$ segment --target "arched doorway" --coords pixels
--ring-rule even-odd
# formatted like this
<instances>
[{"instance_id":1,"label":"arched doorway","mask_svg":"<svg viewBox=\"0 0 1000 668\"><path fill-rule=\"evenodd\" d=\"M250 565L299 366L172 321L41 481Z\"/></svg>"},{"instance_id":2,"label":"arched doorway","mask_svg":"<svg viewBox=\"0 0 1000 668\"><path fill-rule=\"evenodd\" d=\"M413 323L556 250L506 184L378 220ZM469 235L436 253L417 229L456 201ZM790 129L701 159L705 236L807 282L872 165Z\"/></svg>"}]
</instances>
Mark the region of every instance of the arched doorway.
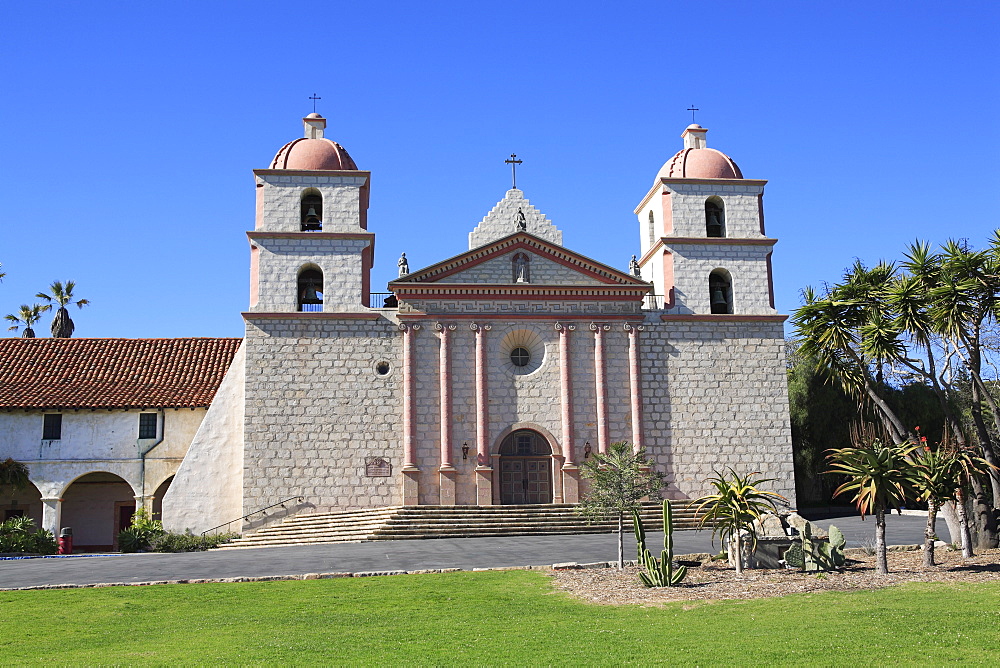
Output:
<instances>
[{"instance_id":1,"label":"arched doorway","mask_svg":"<svg viewBox=\"0 0 1000 668\"><path fill-rule=\"evenodd\" d=\"M72 527L74 538L74 551L104 551L117 549L117 534L131 524L131 517L135 510L135 494L132 487L119 476L105 472L93 472L82 476L74 481L63 494L61 527Z\"/></svg>"},{"instance_id":2,"label":"arched doorway","mask_svg":"<svg viewBox=\"0 0 1000 668\"><path fill-rule=\"evenodd\" d=\"M500 447L500 504L546 504L553 502L552 451L550 445L542 435L535 431L527 429L515 431L506 437Z\"/></svg>"}]
</instances>

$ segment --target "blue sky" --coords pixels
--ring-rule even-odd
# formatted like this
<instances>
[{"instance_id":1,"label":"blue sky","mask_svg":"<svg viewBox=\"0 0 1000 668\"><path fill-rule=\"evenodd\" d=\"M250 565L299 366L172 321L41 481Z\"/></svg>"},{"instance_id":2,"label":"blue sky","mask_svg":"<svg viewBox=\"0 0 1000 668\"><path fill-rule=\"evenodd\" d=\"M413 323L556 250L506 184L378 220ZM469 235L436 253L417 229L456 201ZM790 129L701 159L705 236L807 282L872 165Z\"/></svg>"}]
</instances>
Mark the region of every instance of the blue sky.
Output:
<instances>
[{"instance_id":1,"label":"blue sky","mask_svg":"<svg viewBox=\"0 0 1000 668\"><path fill-rule=\"evenodd\" d=\"M248 249L245 232L253 227L254 186L251 169L267 167L278 147L301 134L301 120L317 92L329 131L373 177L369 229L377 234L373 290L383 290L404 250L414 269L465 250L468 233L509 187L509 169L502 161L513 151L524 160L517 179L526 196L563 230L565 246L624 270L640 241L634 210L659 168L679 147L692 103L701 109L696 120L709 129L708 144L733 156L747 178L769 179L765 194L767 233L780 239L773 256L777 303L784 314L797 307L802 286L836 279L853 258L894 257L914 237L937 242L960 236L979 246L998 223L998 69L1000 53L995 36L1000 12L994 3L861 2L314 2L22 3L5 6L0 55L2 69L0 259L8 276L0 286L0 313L10 313L53 280L73 278L92 305L74 314L78 336L240 336L248 295Z\"/></svg>"}]
</instances>

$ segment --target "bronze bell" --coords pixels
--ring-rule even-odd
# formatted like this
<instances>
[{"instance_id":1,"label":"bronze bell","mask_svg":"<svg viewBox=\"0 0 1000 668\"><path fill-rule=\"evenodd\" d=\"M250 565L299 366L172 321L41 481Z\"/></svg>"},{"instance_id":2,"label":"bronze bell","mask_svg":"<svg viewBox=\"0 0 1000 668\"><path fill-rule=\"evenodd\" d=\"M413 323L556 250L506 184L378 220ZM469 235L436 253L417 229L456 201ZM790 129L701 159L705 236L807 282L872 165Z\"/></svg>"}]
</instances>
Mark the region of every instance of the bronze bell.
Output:
<instances>
[{"instance_id":1,"label":"bronze bell","mask_svg":"<svg viewBox=\"0 0 1000 668\"><path fill-rule=\"evenodd\" d=\"M314 206L310 205L309 209L306 214L305 219L305 225L318 228L322 225Z\"/></svg>"},{"instance_id":2,"label":"bronze bell","mask_svg":"<svg viewBox=\"0 0 1000 668\"><path fill-rule=\"evenodd\" d=\"M714 309L722 307L727 308L728 306L728 302L725 297L722 288L718 286L713 288L712 293L711 305Z\"/></svg>"},{"instance_id":3,"label":"bronze bell","mask_svg":"<svg viewBox=\"0 0 1000 668\"><path fill-rule=\"evenodd\" d=\"M308 303L309 302L318 300L318 296L316 290L311 286L309 286L304 289L302 297L303 301Z\"/></svg>"}]
</instances>

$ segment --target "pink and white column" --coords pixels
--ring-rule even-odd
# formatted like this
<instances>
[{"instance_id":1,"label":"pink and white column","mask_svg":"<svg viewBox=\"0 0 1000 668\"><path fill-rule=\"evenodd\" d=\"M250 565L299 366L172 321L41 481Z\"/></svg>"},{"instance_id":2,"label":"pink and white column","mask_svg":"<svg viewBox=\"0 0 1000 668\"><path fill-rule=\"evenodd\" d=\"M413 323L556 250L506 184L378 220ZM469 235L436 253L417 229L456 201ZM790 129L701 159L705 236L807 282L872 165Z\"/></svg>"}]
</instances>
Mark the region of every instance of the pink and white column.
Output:
<instances>
[{"instance_id":1,"label":"pink and white column","mask_svg":"<svg viewBox=\"0 0 1000 668\"><path fill-rule=\"evenodd\" d=\"M477 462L476 473L477 505L484 506L493 504L493 469L491 465L489 435L488 391L487 369L486 336L492 326L485 324L470 323L470 329L475 332L475 375L476 397L476 440Z\"/></svg>"},{"instance_id":2,"label":"pink and white column","mask_svg":"<svg viewBox=\"0 0 1000 668\"><path fill-rule=\"evenodd\" d=\"M643 331L643 325L624 323L624 329L628 333L629 341L628 352L629 364L630 402L633 450L637 452L645 448L642 425L642 395L638 345L639 332Z\"/></svg>"},{"instance_id":3,"label":"pink and white column","mask_svg":"<svg viewBox=\"0 0 1000 668\"><path fill-rule=\"evenodd\" d=\"M606 366L604 356L604 332L611 329L610 325L593 323L589 327L594 333L594 356L598 441L598 452L603 454L607 452L609 447L608 417L607 410L607 389Z\"/></svg>"},{"instance_id":4,"label":"pink and white column","mask_svg":"<svg viewBox=\"0 0 1000 668\"><path fill-rule=\"evenodd\" d=\"M455 495L457 471L452 463L452 432L451 427L452 407L450 341L449 333L457 329L455 325L436 323L434 327L439 333L439 400L440 450L439 481L440 497L439 504L444 505L455 505Z\"/></svg>"},{"instance_id":5,"label":"pink and white column","mask_svg":"<svg viewBox=\"0 0 1000 668\"><path fill-rule=\"evenodd\" d=\"M415 332L420 329L420 325L399 324L399 328L403 333L403 457L404 461L402 469L403 477L403 505L417 505L419 501L419 482L420 470L416 463L415 381L415 367L414 344Z\"/></svg>"},{"instance_id":6,"label":"pink and white column","mask_svg":"<svg viewBox=\"0 0 1000 668\"><path fill-rule=\"evenodd\" d=\"M564 455L562 488L563 496L562 501L566 503L579 503L579 468L577 464L573 430L572 377L571 371L572 363L569 337L570 333L576 329L575 325L565 325L561 323L556 323L555 328L559 333L560 382L561 390L562 448Z\"/></svg>"}]
</instances>

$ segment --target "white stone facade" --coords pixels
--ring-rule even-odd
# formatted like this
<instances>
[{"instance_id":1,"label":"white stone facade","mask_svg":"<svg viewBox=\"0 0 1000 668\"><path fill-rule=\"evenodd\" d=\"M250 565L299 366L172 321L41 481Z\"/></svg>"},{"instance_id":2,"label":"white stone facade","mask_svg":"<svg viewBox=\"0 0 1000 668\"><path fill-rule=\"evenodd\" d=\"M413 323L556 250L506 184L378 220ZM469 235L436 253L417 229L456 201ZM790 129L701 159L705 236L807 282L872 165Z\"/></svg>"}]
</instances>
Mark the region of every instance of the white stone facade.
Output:
<instances>
[{"instance_id":1,"label":"white stone facade","mask_svg":"<svg viewBox=\"0 0 1000 668\"><path fill-rule=\"evenodd\" d=\"M577 469L586 456L616 441L642 442L654 463L666 473L670 498L693 498L707 491L707 477L727 467L776 479L768 486L795 502L781 323L771 296L770 257L774 242L762 233L762 180L660 178L638 208L642 279L564 249L561 232L517 190L510 190L470 233L470 251L390 282L398 308L366 308L374 236L367 233L368 173L258 171L258 215L252 241L251 309L247 312L243 396L224 383L225 420L241 420L236 405L242 399L242 441L198 435L195 451L204 458L208 442L242 464L239 506L245 514L299 495L307 507L323 510L409 504L475 505L513 502L507 476L512 463L545 460L553 471L539 502L578 502L586 489ZM303 267L317 267L324 275L324 303L318 312L297 312L296 278ZM730 279L732 310L717 315L709 301L709 275L719 269ZM323 230L302 227L302 196L319 192L323 199ZM725 234L707 237L705 201L711 197L725 209ZM510 451L513 436L528 432L544 442L543 453ZM207 460L181 472L193 482L212 468Z\"/></svg>"}]
</instances>

